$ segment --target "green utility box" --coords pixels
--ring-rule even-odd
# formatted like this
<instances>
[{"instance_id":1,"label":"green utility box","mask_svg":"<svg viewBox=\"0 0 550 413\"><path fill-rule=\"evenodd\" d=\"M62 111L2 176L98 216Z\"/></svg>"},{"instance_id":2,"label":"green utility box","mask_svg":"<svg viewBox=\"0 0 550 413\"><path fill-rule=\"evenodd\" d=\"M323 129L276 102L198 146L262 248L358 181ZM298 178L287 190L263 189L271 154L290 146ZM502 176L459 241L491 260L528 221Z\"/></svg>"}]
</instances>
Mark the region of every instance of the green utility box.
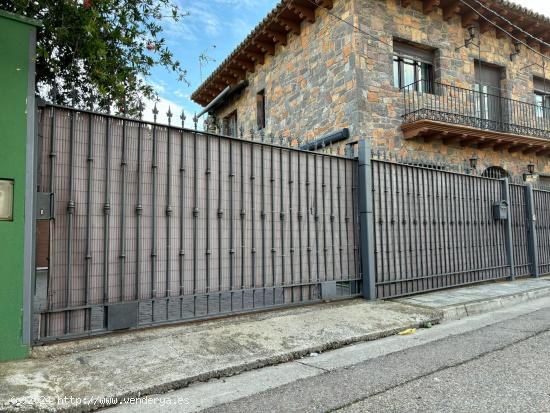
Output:
<instances>
[{"instance_id":1,"label":"green utility box","mask_svg":"<svg viewBox=\"0 0 550 413\"><path fill-rule=\"evenodd\" d=\"M34 262L34 213L33 209L34 187L35 115L35 55L36 31L40 22L0 10L0 361L27 357L30 350L32 278Z\"/></svg>"}]
</instances>

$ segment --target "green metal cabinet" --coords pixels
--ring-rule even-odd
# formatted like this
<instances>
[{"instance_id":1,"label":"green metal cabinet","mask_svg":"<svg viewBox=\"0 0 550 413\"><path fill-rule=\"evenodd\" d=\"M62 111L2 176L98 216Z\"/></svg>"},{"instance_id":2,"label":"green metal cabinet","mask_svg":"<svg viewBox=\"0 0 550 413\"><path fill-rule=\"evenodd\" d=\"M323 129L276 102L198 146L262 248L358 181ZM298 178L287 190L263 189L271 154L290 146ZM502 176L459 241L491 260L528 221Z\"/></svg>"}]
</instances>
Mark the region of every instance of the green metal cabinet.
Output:
<instances>
[{"instance_id":1,"label":"green metal cabinet","mask_svg":"<svg viewBox=\"0 0 550 413\"><path fill-rule=\"evenodd\" d=\"M11 183L3 186L3 199L6 200L7 191L13 191L13 199L9 199L11 216L0 221L0 361L23 358L28 355L30 346L31 300L34 240L33 209L34 187L34 104L35 76L34 62L36 38L36 31L40 22L0 10L0 180Z\"/></svg>"}]
</instances>

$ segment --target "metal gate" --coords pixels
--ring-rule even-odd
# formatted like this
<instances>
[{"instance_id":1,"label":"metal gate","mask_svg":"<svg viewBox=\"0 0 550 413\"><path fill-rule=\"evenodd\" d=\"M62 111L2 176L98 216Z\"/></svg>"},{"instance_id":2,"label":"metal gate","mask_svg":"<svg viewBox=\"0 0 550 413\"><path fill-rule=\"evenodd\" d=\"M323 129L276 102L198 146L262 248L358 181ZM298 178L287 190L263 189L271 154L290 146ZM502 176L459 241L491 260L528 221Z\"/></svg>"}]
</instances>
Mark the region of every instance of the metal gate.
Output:
<instances>
[{"instance_id":1,"label":"metal gate","mask_svg":"<svg viewBox=\"0 0 550 413\"><path fill-rule=\"evenodd\" d=\"M459 168L455 165L434 162L428 159L399 160L385 152L378 152L373 156L367 143L361 142L359 153L359 169L361 242L364 294L366 298L390 298L457 286L520 276L537 276L550 272L550 191L522 182L512 183L509 177L479 175L473 168Z\"/></svg>"},{"instance_id":2,"label":"metal gate","mask_svg":"<svg viewBox=\"0 0 550 413\"><path fill-rule=\"evenodd\" d=\"M247 140L190 130L178 127L54 106L40 108L38 188L39 192L38 252L34 312L34 342L96 334L116 330L205 318L265 308L310 303L320 299L357 296L361 291L358 246L357 201L357 161L336 155L301 151L284 144L286 140L257 136Z\"/></svg>"},{"instance_id":3,"label":"metal gate","mask_svg":"<svg viewBox=\"0 0 550 413\"><path fill-rule=\"evenodd\" d=\"M408 165L385 160L374 160L372 164L373 184L376 289L378 297L393 297L502 278L511 276L506 251L506 221L493 219L492 210L494 202L503 199L503 185L499 179L480 177L419 165Z\"/></svg>"},{"instance_id":4,"label":"metal gate","mask_svg":"<svg viewBox=\"0 0 550 413\"><path fill-rule=\"evenodd\" d=\"M237 138L166 125L48 105L40 110L38 181L37 264L34 304L34 343L107 332L313 302L323 299L344 298L363 295L367 298L388 298L492 280L550 273L550 190L477 173L427 161L405 161L372 155L365 140L360 142L359 160L331 154L306 152L291 146L288 140L260 135Z\"/></svg>"},{"instance_id":5,"label":"metal gate","mask_svg":"<svg viewBox=\"0 0 550 413\"><path fill-rule=\"evenodd\" d=\"M533 188L533 194L536 234L537 245L536 245L539 274L545 274L550 273L550 188L541 187Z\"/></svg>"},{"instance_id":6,"label":"metal gate","mask_svg":"<svg viewBox=\"0 0 550 413\"><path fill-rule=\"evenodd\" d=\"M515 273L516 276L528 276L532 274L532 259L529 250L529 237L528 214L528 207L526 203L527 192L524 184L511 183L510 186L510 215L512 231L513 247L513 258Z\"/></svg>"}]
</instances>

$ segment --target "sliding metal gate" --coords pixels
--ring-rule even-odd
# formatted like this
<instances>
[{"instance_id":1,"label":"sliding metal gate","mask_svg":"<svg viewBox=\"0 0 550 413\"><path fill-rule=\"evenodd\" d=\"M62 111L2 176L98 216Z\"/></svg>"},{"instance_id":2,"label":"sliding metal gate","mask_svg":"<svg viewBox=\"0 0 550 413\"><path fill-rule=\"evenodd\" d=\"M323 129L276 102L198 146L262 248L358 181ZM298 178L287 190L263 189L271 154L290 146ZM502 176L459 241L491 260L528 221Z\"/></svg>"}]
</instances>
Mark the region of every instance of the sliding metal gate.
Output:
<instances>
[{"instance_id":1,"label":"sliding metal gate","mask_svg":"<svg viewBox=\"0 0 550 413\"><path fill-rule=\"evenodd\" d=\"M506 248L506 221L495 220L492 214L493 204L505 198L502 180L477 176L419 165L399 163L388 160L372 160L375 254L375 283L378 298L400 296L507 277L511 275Z\"/></svg>"},{"instance_id":2,"label":"sliding metal gate","mask_svg":"<svg viewBox=\"0 0 550 413\"><path fill-rule=\"evenodd\" d=\"M333 155L300 151L283 144L284 140L257 136L255 140L238 139L152 123L52 106L40 109L38 196L41 201L36 282L34 340L40 342L158 324L212 317L264 308L306 303L326 298L356 296L361 292L358 247L356 160Z\"/></svg>"},{"instance_id":3,"label":"sliding metal gate","mask_svg":"<svg viewBox=\"0 0 550 413\"><path fill-rule=\"evenodd\" d=\"M546 274L550 273L550 188L541 186L539 187L533 188L533 198L534 204L535 222L537 245L536 244L539 274Z\"/></svg>"},{"instance_id":4,"label":"sliding metal gate","mask_svg":"<svg viewBox=\"0 0 550 413\"><path fill-rule=\"evenodd\" d=\"M361 241L361 257L366 298L390 298L486 281L523 276L537 276L550 273L550 191L523 182L511 183L510 177L479 175L475 170L423 159L400 160L379 151L373 156L367 143L360 142L359 151L359 169Z\"/></svg>"}]
</instances>

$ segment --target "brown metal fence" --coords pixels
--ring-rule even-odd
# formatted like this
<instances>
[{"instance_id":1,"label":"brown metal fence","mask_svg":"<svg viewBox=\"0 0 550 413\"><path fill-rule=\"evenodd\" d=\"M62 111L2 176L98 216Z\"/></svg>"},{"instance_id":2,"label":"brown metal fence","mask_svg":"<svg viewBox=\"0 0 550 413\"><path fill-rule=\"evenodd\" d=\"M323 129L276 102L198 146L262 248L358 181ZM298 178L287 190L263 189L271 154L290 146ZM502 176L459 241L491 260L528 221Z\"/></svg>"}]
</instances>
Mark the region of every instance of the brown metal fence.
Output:
<instances>
[{"instance_id":1,"label":"brown metal fence","mask_svg":"<svg viewBox=\"0 0 550 413\"><path fill-rule=\"evenodd\" d=\"M366 141L360 141L358 160L330 154L307 152L291 146L288 140L260 135L237 138L178 127L48 105L40 110L38 191L47 194L52 209L38 225L41 266L36 275L34 338L37 343L116 330L198 319L345 297L389 298L474 283L550 272L550 190L499 176L480 176L474 171L443 164L395 159L371 153Z\"/></svg>"},{"instance_id":2,"label":"brown metal fence","mask_svg":"<svg viewBox=\"0 0 550 413\"><path fill-rule=\"evenodd\" d=\"M537 242L537 255L539 271L540 274L545 274L550 273L550 188L541 186L533 189L533 190L536 236Z\"/></svg>"},{"instance_id":3,"label":"brown metal fence","mask_svg":"<svg viewBox=\"0 0 550 413\"><path fill-rule=\"evenodd\" d=\"M501 180L445 170L441 167L429 167L425 165L414 165L386 160L372 160L374 246L375 273L377 297L393 297L502 278L511 276L506 250L506 221L494 219L492 214L493 204L503 199L503 184Z\"/></svg>"},{"instance_id":4,"label":"brown metal fence","mask_svg":"<svg viewBox=\"0 0 550 413\"><path fill-rule=\"evenodd\" d=\"M529 251L529 241L528 236L529 230L527 222L526 188L524 184L510 183L510 216L512 229L513 249L513 259L516 276L524 276L531 275L532 261Z\"/></svg>"},{"instance_id":5,"label":"brown metal fence","mask_svg":"<svg viewBox=\"0 0 550 413\"><path fill-rule=\"evenodd\" d=\"M203 318L271 307L313 302L319 299L356 296L361 292L358 247L356 160L334 155L308 152L273 143L270 138L239 139L153 123L53 106L40 109L39 191L52 194L52 210L48 234L50 240L48 269L37 272L35 306L35 342L100 333L113 330Z\"/></svg>"}]
</instances>

